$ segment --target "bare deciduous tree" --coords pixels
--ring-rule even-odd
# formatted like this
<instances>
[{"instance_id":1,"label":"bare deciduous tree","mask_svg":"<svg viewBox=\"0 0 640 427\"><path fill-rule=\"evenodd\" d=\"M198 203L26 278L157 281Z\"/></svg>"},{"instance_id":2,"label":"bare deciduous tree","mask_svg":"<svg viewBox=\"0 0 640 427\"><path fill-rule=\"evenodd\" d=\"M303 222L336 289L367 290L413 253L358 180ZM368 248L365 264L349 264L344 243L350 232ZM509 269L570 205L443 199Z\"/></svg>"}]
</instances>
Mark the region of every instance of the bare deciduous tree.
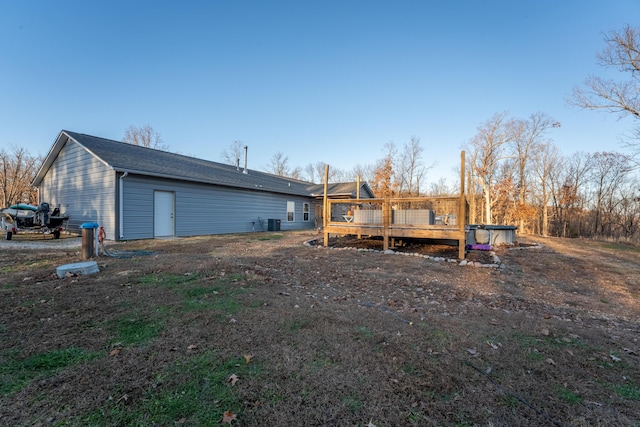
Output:
<instances>
[{"instance_id":1,"label":"bare deciduous tree","mask_svg":"<svg viewBox=\"0 0 640 427\"><path fill-rule=\"evenodd\" d=\"M411 196L417 196L420 192L420 183L426 173L426 169L423 163L422 158L423 148L418 137L413 136L409 143L405 144L403 151L395 160L396 180L399 192Z\"/></svg>"},{"instance_id":2,"label":"bare deciduous tree","mask_svg":"<svg viewBox=\"0 0 640 427\"><path fill-rule=\"evenodd\" d=\"M241 141L236 140L226 148L222 151L221 157L224 163L235 166L239 166L240 159L243 157L244 146Z\"/></svg>"},{"instance_id":3,"label":"bare deciduous tree","mask_svg":"<svg viewBox=\"0 0 640 427\"><path fill-rule=\"evenodd\" d=\"M323 179L322 175L321 173L317 173L314 164L310 163L304 167L304 169L305 177L307 181L314 183L320 183Z\"/></svg>"},{"instance_id":4,"label":"bare deciduous tree","mask_svg":"<svg viewBox=\"0 0 640 427\"><path fill-rule=\"evenodd\" d=\"M516 162L516 171L517 175L516 180L518 191L519 212L528 212L527 200L529 188L528 175L528 165L532 165L531 158L540 146L549 141L545 141L545 134L549 129L560 127L560 123L555 121L544 113L539 112L531 115L528 120L515 120L513 125L514 139L514 155ZM521 231L525 230L525 217L521 214L517 219L519 223L519 228Z\"/></svg>"},{"instance_id":5,"label":"bare deciduous tree","mask_svg":"<svg viewBox=\"0 0 640 427\"><path fill-rule=\"evenodd\" d=\"M359 177L362 182L373 182L374 172L375 167L371 164L364 165L356 164L352 169L349 176L350 179L353 180L357 179Z\"/></svg>"},{"instance_id":6,"label":"bare deciduous tree","mask_svg":"<svg viewBox=\"0 0 640 427\"><path fill-rule=\"evenodd\" d=\"M581 108L595 110L600 110L616 114L621 118L631 116L639 123L635 128L634 141L629 141L628 145L640 152L640 96L638 96L638 89L640 85L640 28L634 28L627 25L620 31L612 31L607 34L604 39L606 46L597 56L599 64L607 68L611 68L627 74L628 80L614 81L596 76L589 76L584 83L585 88L575 87L572 94L568 99L569 103Z\"/></svg>"},{"instance_id":7,"label":"bare deciduous tree","mask_svg":"<svg viewBox=\"0 0 640 427\"><path fill-rule=\"evenodd\" d=\"M298 166L297 166L292 169L289 172L287 176L294 179L298 180L302 180L303 179L302 172L302 168Z\"/></svg>"},{"instance_id":8,"label":"bare deciduous tree","mask_svg":"<svg viewBox=\"0 0 640 427\"><path fill-rule=\"evenodd\" d=\"M131 144L159 150L167 150L169 146L165 145L158 132L153 129L154 128L148 124L141 127L129 126L126 130L122 141Z\"/></svg>"},{"instance_id":9,"label":"bare deciduous tree","mask_svg":"<svg viewBox=\"0 0 640 427\"><path fill-rule=\"evenodd\" d=\"M562 164L563 165L562 172L557 178L556 183L557 187L554 193L554 202L557 227L555 234L562 237L573 237L581 235L582 225L582 213L586 199L585 195L584 184L588 177L588 173L591 168L591 158L589 154L585 152L576 152L570 157L563 159Z\"/></svg>"},{"instance_id":10,"label":"bare deciduous tree","mask_svg":"<svg viewBox=\"0 0 640 427\"><path fill-rule=\"evenodd\" d=\"M307 164L304 169L305 175L305 179L310 182L318 184L324 183L326 163L322 161ZM329 182L335 182L337 170L335 168L329 167Z\"/></svg>"},{"instance_id":11,"label":"bare deciduous tree","mask_svg":"<svg viewBox=\"0 0 640 427\"><path fill-rule=\"evenodd\" d=\"M610 231L610 224L607 220L607 215L611 213L614 209L619 200L616 196L618 190L624 183L632 169L629 165L628 158L620 153L604 152L597 152L592 157L592 166L590 180L594 187L593 202L593 207L594 219L593 230L595 235L608 235Z\"/></svg>"},{"instance_id":12,"label":"bare deciduous tree","mask_svg":"<svg viewBox=\"0 0 640 427\"><path fill-rule=\"evenodd\" d=\"M500 113L495 115L479 127L477 135L470 141L470 154L468 162L473 177L482 189L485 203L485 216L484 220L487 224L491 224L493 220L491 211L492 206L495 202L494 191L494 187L500 171L504 176L504 171L501 172L500 167L502 161L510 157L507 148L509 143L513 141L512 121L508 119L507 113Z\"/></svg>"},{"instance_id":13,"label":"bare deciduous tree","mask_svg":"<svg viewBox=\"0 0 640 427\"><path fill-rule=\"evenodd\" d=\"M266 172L279 176L289 176L289 172L288 157L279 151L274 154L270 160L269 164L265 168Z\"/></svg>"},{"instance_id":14,"label":"bare deciduous tree","mask_svg":"<svg viewBox=\"0 0 640 427\"><path fill-rule=\"evenodd\" d=\"M446 178L440 178L437 182L431 183L429 188L428 195L433 196L443 196L450 195L455 193L447 183Z\"/></svg>"},{"instance_id":15,"label":"bare deciduous tree","mask_svg":"<svg viewBox=\"0 0 640 427\"><path fill-rule=\"evenodd\" d=\"M533 163L534 172L537 179L537 188L536 194L542 215L541 222L541 233L544 237L549 235L549 212L551 199L554 193L553 188L554 178L560 167L560 153L558 148L550 142L539 146L536 151Z\"/></svg>"},{"instance_id":16,"label":"bare deciduous tree","mask_svg":"<svg viewBox=\"0 0 640 427\"><path fill-rule=\"evenodd\" d=\"M22 203L37 204L37 191L30 185L42 160L41 157L33 157L23 148L11 144L9 152L0 148L0 207L6 207L18 203Z\"/></svg>"}]
</instances>

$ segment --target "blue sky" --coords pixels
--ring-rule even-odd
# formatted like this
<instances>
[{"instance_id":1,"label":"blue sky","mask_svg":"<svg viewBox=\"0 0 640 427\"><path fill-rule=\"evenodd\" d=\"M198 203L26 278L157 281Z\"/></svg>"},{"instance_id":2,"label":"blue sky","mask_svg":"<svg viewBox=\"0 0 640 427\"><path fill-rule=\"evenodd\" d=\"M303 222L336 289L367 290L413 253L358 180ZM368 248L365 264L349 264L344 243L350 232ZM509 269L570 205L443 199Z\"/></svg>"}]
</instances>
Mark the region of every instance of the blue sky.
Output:
<instances>
[{"instance_id":1,"label":"blue sky","mask_svg":"<svg viewBox=\"0 0 640 427\"><path fill-rule=\"evenodd\" d=\"M278 150L287 156L291 167L322 161L341 169L372 163L383 156L382 146L391 140L400 147L414 136L421 139L426 165L437 164L426 177L433 182L444 176L450 184L458 178L451 168L458 167L461 147L476 134L478 126L498 112L508 111L514 117L526 118L534 112L545 112L563 125L549 134L565 155L578 151L624 150L619 145L620 136L631 129L631 119L618 120L615 116L568 107L565 97L589 75L623 77L597 66L595 55L604 47L603 33L640 23L640 0L438 1L178 1L0 1L0 146L14 144L28 148L32 154L46 154L62 128L121 141L127 126L152 125L172 151L216 161L235 139L249 146L248 167L262 170Z\"/></svg>"}]
</instances>

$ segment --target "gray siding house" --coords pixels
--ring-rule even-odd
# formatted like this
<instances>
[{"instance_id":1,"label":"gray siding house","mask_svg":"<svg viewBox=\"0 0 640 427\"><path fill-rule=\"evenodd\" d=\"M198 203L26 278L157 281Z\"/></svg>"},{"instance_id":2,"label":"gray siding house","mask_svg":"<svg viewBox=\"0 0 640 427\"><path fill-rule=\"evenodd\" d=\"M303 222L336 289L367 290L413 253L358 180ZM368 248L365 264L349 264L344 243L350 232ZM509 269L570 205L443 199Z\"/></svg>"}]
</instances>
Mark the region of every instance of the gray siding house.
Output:
<instances>
[{"instance_id":1,"label":"gray siding house","mask_svg":"<svg viewBox=\"0 0 640 427\"><path fill-rule=\"evenodd\" d=\"M324 186L230 165L223 164L64 130L58 136L33 181L39 192L39 202L44 201L70 215L69 226L70 231L78 231L82 223L95 222L104 227L108 240L126 240L173 236L184 237L188 236L274 230L293 230L312 229L318 225L316 216L322 215L322 190ZM340 183L331 186L337 197L344 197L345 192L355 194L356 183ZM363 198L374 197L370 187L363 182L360 193Z\"/></svg>"}]
</instances>

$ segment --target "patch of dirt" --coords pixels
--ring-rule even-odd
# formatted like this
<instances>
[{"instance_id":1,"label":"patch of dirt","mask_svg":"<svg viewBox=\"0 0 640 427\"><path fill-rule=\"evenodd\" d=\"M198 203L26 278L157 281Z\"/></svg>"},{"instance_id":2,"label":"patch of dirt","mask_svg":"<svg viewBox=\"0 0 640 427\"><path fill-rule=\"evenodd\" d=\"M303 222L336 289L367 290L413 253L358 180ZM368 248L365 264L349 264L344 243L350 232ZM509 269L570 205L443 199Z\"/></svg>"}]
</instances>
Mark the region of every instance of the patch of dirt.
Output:
<instances>
[{"instance_id":1,"label":"patch of dirt","mask_svg":"<svg viewBox=\"0 0 640 427\"><path fill-rule=\"evenodd\" d=\"M409 254L416 254L426 256L444 258L447 260L457 260L459 255L457 244L451 244L431 243L430 241L417 239L396 240L391 250L395 252ZM383 251L383 242L382 238L358 238L354 236L344 236L340 237L330 237L328 247L336 249L363 249L377 251ZM496 261L489 250L466 250L465 260L469 261L478 262L484 264L492 264ZM324 243L322 238L318 238L311 242L314 246L323 246ZM497 254L505 247L498 247L493 251ZM526 245L517 243L512 247L523 247Z\"/></svg>"},{"instance_id":2,"label":"patch of dirt","mask_svg":"<svg viewBox=\"0 0 640 427\"><path fill-rule=\"evenodd\" d=\"M154 413L169 409L147 406L154 395L169 395L178 403L185 378L171 375L194 359L211 354L225 361L251 354L257 369L234 384L237 418L231 425L310 426L355 425L359 426L522 425L536 426L639 425L640 413L640 250L635 247L601 242L521 237L519 246L496 250L504 268L483 268L427 258L341 248L377 249L383 242L346 240L332 242L334 249L304 245L316 235L301 233L258 233L165 240L107 243L108 250L133 257L100 257L98 274L58 279L54 273L58 265L81 261L79 249L4 247L0 249L0 415L5 425L85 425L103 413L102 425L118 425L121 414L132 414L127 422L139 425L218 425L227 402L216 396L206 396L212 418L203 421L188 404L161 423L151 418ZM24 366L36 356L71 347L97 355L89 360L27 378L17 388L10 366ZM124 319L157 326L159 331L146 341L126 344L113 328ZM426 246L404 241L395 251L456 259L458 248L445 245ZM472 251L467 258L483 263L494 262L486 251ZM201 384L201 394L211 393L212 385Z\"/></svg>"}]
</instances>

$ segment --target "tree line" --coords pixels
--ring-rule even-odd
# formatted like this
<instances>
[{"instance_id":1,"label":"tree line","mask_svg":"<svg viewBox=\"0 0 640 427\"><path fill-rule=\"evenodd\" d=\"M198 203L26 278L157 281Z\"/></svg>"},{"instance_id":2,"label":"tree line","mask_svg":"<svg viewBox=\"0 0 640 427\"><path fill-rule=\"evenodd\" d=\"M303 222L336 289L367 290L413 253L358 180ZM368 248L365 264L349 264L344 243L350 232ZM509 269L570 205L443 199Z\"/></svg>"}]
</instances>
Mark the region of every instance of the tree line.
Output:
<instances>
[{"instance_id":1,"label":"tree line","mask_svg":"<svg viewBox=\"0 0 640 427\"><path fill-rule=\"evenodd\" d=\"M468 178L472 196L470 201L472 218L486 223L518 224L521 230L547 235L570 237L610 237L618 239L640 240L640 181L638 174L640 151L640 29L627 26L619 31L612 31L604 36L605 47L597 56L599 65L621 72L622 80L616 81L596 76L587 77L582 87L576 86L567 101L578 108L606 112L622 118L631 117L634 122L632 134L625 137L623 144L632 153L628 155L613 151L590 153L578 152L568 156L563 156L548 134L561 124L542 113L537 113L524 120L510 117L507 113L496 114L480 126L476 135L469 143Z\"/></svg>"},{"instance_id":2,"label":"tree line","mask_svg":"<svg viewBox=\"0 0 640 427\"><path fill-rule=\"evenodd\" d=\"M607 237L640 240L640 179L637 173L637 165L632 156L610 151L592 153L576 152L565 157L547 134L560 124L542 113L533 114L526 120L511 118L505 113L498 113L480 126L477 135L468 143L467 178L469 190L470 222L493 224L517 224L520 231L546 235L568 237Z\"/></svg>"},{"instance_id":3,"label":"tree line","mask_svg":"<svg viewBox=\"0 0 640 427\"><path fill-rule=\"evenodd\" d=\"M567 100L571 104L579 108L606 112L635 120L634 132L626 138L623 145L631 150L629 155L613 151L591 153L579 152L564 156L553 141L552 134L562 124L543 112L536 112L525 118L512 117L506 112L496 113L478 127L477 132L464 146L466 153L466 183L471 223L517 224L520 231L561 237L610 237L618 239L640 240L640 179L638 175L640 150L640 30L628 26L619 31L612 31L605 36L606 47L597 55L600 65L620 71L628 79L615 82L594 76L587 77L583 87L576 87ZM350 182L358 178L369 183L377 197L428 196L452 195L457 193L460 183L456 177L450 186L445 178L429 183L426 176L432 166L425 164L424 149L419 138L415 136L400 146L391 141L384 145L381 158L372 164L356 165L350 170L330 168L329 182ZM4 206L20 203L37 204L37 191L29 185L43 160L41 156L32 156L23 147L11 146L8 150L0 148L0 203ZM323 183L326 163L319 161L302 167L291 166L285 153L276 152L264 168L269 173L314 183ZM168 149L157 132L149 124L141 127L129 126L123 138L123 142L164 150ZM221 153L222 161L236 166L243 155L244 147L240 141L235 141Z\"/></svg>"}]
</instances>

